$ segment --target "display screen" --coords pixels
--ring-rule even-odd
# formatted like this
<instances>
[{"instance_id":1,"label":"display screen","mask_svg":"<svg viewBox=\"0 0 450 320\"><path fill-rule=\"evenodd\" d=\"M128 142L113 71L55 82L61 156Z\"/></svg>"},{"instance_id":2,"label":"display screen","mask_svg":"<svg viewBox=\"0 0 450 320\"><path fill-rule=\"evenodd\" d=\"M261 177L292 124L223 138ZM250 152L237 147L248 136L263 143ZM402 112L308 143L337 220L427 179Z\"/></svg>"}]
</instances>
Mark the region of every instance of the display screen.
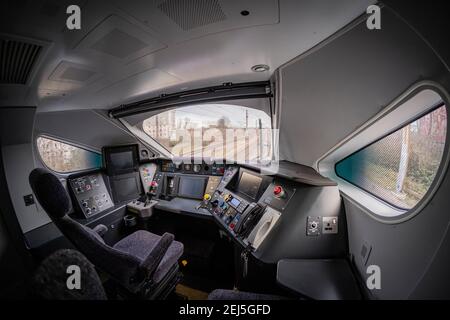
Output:
<instances>
[{"instance_id":1,"label":"display screen","mask_svg":"<svg viewBox=\"0 0 450 320\"><path fill-rule=\"evenodd\" d=\"M238 199L234 198L230 201L230 204L235 207L238 207L240 205L240 201Z\"/></svg>"},{"instance_id":2,"label":"display screen","mask_svg":"<svg viewBox=\"0 0 450 320\"><path fill-rule=\"evenodd\" d=\"M111 182L112 187L114 196L116 202L120 202L129 200L134 198L138 196L140 192L139 187L137 180L135 176L131 176L124 178L116 179L112 179Z\"/></svg>"},{"instance_id":3,"label":"display screen","mask_svg":"<svg viewBox=\"0 0 450 320\"><path fill-rule=\"evenodd\" d=\"M255 200L259 191L262 180L262 178L248 173L247 172L243 172L240 179L237 189L238 192L242 194L247 196L253 200Z\"/></svg>"},{"instance_id":4,"label":"display screen","mask_svg":"<svg viewBox=\"0 0 450 320\"><path fill-rule=\"evenodd\" d=\"M125 146L118 146L104 147L102 151L104 158L107 172L109 176L115 176L130 173L138 170L138 145L127 145Z\"/></svg>"},{"instance_id":5,"label":"display screen","mask_svg":"<svg viewBox=\"0 0 450 320\"><path fill-rule=\"evenodd\" d=\"M131 169L134 167L134 163L133 152L131 151L125 151L127 152L123 152L111 153L111 165L117 170L124 170Z\"/></svg>"},{"instance_id":6,"label":"display screen","mask_svg":"<svg viewBox=\"0 0 450 320\"><path fill-rule=\"evenodd\" d=\"M206 179L203 177L191 177L181 176L179 181L178 192L178 196L183 197L197 199L202 199L205 190L206 184Z\"/></svg>"}]
</instances>

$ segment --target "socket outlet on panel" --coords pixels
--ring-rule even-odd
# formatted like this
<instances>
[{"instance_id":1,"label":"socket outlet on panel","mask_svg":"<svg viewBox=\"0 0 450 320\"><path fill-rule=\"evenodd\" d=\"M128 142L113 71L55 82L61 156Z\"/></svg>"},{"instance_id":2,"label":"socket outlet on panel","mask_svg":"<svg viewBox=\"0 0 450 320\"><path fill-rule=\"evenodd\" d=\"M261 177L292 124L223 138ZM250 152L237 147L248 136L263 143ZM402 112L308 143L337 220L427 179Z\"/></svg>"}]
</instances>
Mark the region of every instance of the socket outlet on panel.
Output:
<instances>
[{"instance_id":1,"label":"socket outlet on panel","mask_svg":"<svg viewBox=\"0 0 450 320\"><path fill-rule=\"evenodd\" d=\"M322 217L322 233L325 234L337 234L338 232L338 217L336 216L333 216L329 217Z\"/></svg>"}]
</instances>

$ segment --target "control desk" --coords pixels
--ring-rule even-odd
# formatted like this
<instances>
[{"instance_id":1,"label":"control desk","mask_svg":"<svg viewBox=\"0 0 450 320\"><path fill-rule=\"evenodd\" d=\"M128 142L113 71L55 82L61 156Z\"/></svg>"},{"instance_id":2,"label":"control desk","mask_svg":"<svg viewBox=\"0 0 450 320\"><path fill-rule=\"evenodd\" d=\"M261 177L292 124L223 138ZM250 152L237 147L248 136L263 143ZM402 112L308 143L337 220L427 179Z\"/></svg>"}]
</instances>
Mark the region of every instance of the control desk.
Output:
<instances>
[{"instance_id":1,"label":"control desk","mask_svg":"<svg viewBox=\"0 0 450 320\"><path fill-rule=\"evenodd\" d=\"M176 163L164 158L137 164L133 172L112 176L101 170L70 176L68 182L76 209L81 217L80 222L92 226L96 223L103 223L115 230L125 215L132 213L148 222L155 211L161 214L167 212L214 220L220 228L224 232L247 252L251 252L254 257L267 263L274 263L282 258L296 258L305 256L318 258L341 255L345 250L345 226L340 218L341 202L338 189L333 182L321 176L311 168L283 162L275 175L262 175L257 168L242 165L214 163ZM116 166L121 170L122 166Z\"/></svg>"},{"instance_id":2,"label":"control desk","mask_svg":"<svg viewBox=\"0 0 450 320\"><path fill-rule=\"evenodd\" d=\"M152 180L149 184L148 193L153 199L158 200L158 204L154 208L177 213L182 213L201 216L199 217L212 216L209 212L199 205L206 195L213 194L221 181L226 168L226 164L201 162L199 163L185 163L181 162L177 163L167 160L160 160L159 169L155 173ZM141 172L144 170L141 166Z\"/></svg>"},{"instance_id":3,"label":"control desk","mask_svg":"<svg viewBox=\"0 0 450 320\"><path fill-rule=\"evenodd\" d=\"M289 200L295 194L295 189L274 180L273 176L264 176L255 171L235 165L229 165L218 163L175 163L169 160L159 160L139 165L139 176L142 190L138 191L134 186L126 194L136 194L133 200L127 202L131 212L138 212L138 216L150 218L154 209L169 212L192 215L197 217L212 218L233 238L243 246L257 249L276 224ZM110 195L118 194L117 185L109 183L109 178L101 170L83 175L69 177L68 181L74 198L79 207L77 211L81 213L84 218L89 219L124 202ZM147 195L145 200L138 200L140 194ZM128 184L122 184L127 188Z\"/></svg>"},{"instance_id":4,"label":"control desk","mask_svg":"<svg viewBox=\"0 0 450 320\"><path fill-rule=\"evenodd\" d=\"M242 245L256 250L275 226L283 211L286 207L290 198L294 195L295 189L275 183L273 177L261 175L259 173L240 167L235 166L227 168L221 181L211 198L205 201L205 206L208 210L225 230Z\"/></svg>"}]
</instances>

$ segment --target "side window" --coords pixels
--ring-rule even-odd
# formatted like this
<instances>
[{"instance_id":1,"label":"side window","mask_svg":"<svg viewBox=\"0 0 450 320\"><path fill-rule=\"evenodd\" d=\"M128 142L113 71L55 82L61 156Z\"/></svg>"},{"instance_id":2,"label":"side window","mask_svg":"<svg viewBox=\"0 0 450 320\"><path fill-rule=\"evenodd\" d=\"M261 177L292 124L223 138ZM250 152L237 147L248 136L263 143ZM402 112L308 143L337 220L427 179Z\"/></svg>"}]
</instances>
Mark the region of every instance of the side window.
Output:
<instances>
[{"instance_id":1,"label":"side window","mask_svg":"<svg viewBox=\"0 0 450 320\"><path fill-rule=\"evenodd\" d=\"M65 173L102 167L102 158L100 154L58 141L43 137L37 137L37 148L42 160L47 167L55 172Z\"/></svg>"},{"instance_id":2,"label":"side window","mask_svg":"<svg viewBox=\"0 0 450 320\"><path fill-rule=\"evenodd\" d=\"M447 125L447 113L445 105L441 103L437 108L389 135L356 152L337 163L335 168L338 176L392 205L402 209L411 209L423 198L430 187L440 166L443 156L446 139Z\"/></svg>"}]
</instances>

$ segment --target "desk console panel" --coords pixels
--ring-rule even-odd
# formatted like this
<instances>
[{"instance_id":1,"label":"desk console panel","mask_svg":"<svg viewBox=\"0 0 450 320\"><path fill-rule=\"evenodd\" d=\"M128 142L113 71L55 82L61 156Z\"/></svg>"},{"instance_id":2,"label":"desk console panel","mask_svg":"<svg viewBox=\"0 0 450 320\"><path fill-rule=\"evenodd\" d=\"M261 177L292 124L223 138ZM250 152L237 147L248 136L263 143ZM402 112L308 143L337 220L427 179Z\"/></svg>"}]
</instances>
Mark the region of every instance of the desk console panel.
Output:
<instances>
[{"instance_id":1,"label":"desk console panel","mask_svg":"<svg viewBox=\"0 0 450 320\"><path fill-rule=\"evenodd\" d=\"M100 172L94 173L67 179L72 193L81 212L85 218L89 218L114 206L114 205L109 192L105 184L103 176Z\"/></svg>"}]
</instances>

